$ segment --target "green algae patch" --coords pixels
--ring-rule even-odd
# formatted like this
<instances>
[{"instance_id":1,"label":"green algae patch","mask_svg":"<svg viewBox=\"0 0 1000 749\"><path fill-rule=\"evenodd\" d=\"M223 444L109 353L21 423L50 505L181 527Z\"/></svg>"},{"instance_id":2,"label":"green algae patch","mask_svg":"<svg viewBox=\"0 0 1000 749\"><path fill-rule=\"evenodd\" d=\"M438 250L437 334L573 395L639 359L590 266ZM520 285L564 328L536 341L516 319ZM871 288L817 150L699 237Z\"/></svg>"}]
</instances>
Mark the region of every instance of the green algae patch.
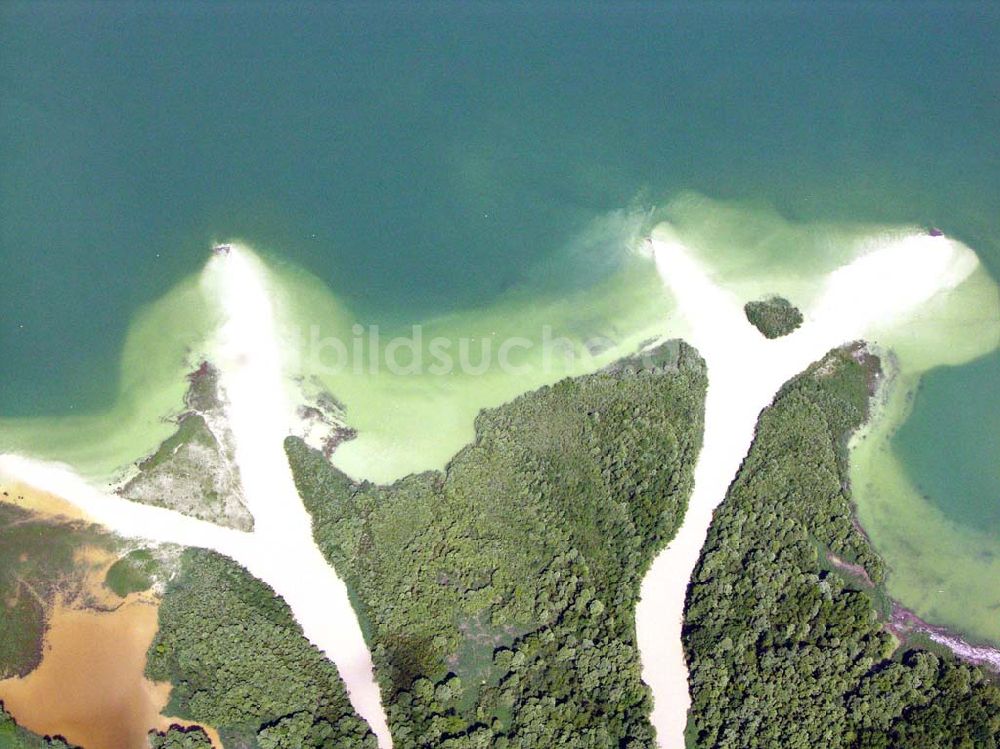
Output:
<instances>
[{"instance_id":1,"label":"green algae patch","mask_svg":"<svg viewBox=\"0 0 1000 749\"><path fill-rule=\"evenodd\" d=\"M801 311L785 298L775 296L763 300L749 302L744 305L744 311L748 321L763 335L769 339L777 338L790 334L801 326L803 319Z\"/></svg>"}]
</instances>

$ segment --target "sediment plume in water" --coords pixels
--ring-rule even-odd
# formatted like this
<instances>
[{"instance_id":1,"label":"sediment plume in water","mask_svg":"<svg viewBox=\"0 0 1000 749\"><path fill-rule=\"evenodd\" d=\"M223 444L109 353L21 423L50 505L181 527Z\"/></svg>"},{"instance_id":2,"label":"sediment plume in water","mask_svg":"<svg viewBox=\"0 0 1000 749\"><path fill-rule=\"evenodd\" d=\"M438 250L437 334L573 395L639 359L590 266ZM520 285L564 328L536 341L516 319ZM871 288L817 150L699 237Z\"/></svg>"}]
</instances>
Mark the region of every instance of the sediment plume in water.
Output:
<instances>
[{"instance_id":1,"label":"sediment plume in water","mask_svg":"<svg viewBox=\"0 0 1000 749\"><path fill-rule=\"evenodd\" d=\"M997 539L971 543L941 518L924 513L921 527L901 527L896 512L920 517L921 505L892 454L891 433L906 412L905 397L925 370L944 364L960 364L996 348L1000 327L996 286L970 249L945 237L931 237L916 228L857 226L796 226L777 217L687 196L664 209L673 224L655 231L652 252L628 253L589 288L562 293L516 289L482 309L461 311L418 322L423 338L414 350L428 355L432 338L452 341L455 366L443 373L420 370L393 372L385 364L392 339L414 335L406 320L378 330L379 337L318 279L286 264L266 261L239 246L232 258L214 258L200 278L184 286L184 296L198 312L198 322L168 355L177 380L176 399L180 403L191 352L223 361L232 376L260 357L233 346L231 306L214 303L234 290L226 290L225 261L239 257L272 321L267 386L275 399L265 405L266 419L250 417L250 385L236 399L236 421L269 424L265 430L247 430L243 461L251 473L263 466L277 467L276 442L297 429L296 408L304 382L334 396L343 407L344 424L358 436L337 446L331 460L353 477L385 481L425 468L440 468L472 435L476 412L564 376L589 372L660 337L684 336L710 361L708 427L738 420L747 428L731 429L730 458L746 448L756 415L781 383L848 338L868 338L895 362L896 369L871 426L852 443L852 473L860 518L890 567L889 592L933 621L935 616L916 598L943 569L958 583L950 592L972 612L957 611L952 626L973 634L990 598L982 588L996 573L983 560ZM301 621L321 621L308 584L290 579L283 565L263 560L258 538L108 497L67 469L9 454L0 460L12 474L73 501L91 516L126 535L214 548L232 557L284 595ZM102 473L83 445L88 431L59 425L52 449L38 450L46 424L0 424L2 447L49 458L66 447L65 459L92 478ZM764 348L742 315L742 303L769 293L787 297L804 312L801 330ZM308 536L308 518L285 518L260 495L255 511L274 520L272 542ZM129 426L116 435L109 415L99 426L111 430L99 450L104 467L135 451ZM511 354L513 367L479 366L483 341L498 342L517 336L528 343ZM357 340L363 355L338 368L326 367L316 346L333 336L351 353ZM937 571L916 563L907 536L948 551ZM544 328L551 338L563 339L576 356L543 361ZM758 388L747 388L746 362L769 361L770 379ZM672 679L673 687L657 688L657 708L686 699L686 682ZM706 333L731 307L738 312L724 346ZM463 367L456 348L462 338L479 347ZM675 543L697 556L698 533L686 532ZM321 576L336 575L311 552L304 564ZM718 395L729 380L743 387L741 398L730 401ZM261 477L262 487L278 477L287 490L287 465ZM692 502L691 527L707 527L708 517ZM697 315L680 302L698 288ZM326 650L349 673L350 654ZM672 570L677 585L687 584L684 563ZM675 613L639 619L673 625ZM689 283L677 283L676 270L687 262ZM327 642L322 630L305 627L313 642ZM133 378L129 398L143 392L143 378ZM152 311L146 326L169 323ZM246 455L269 455L256 469ZM169 415L171 397L154 401ZM278 494L294 506L298 499L284 490ZM257 320L258 311L246 309L247 320ZM371 368L372 351L382 367Z\"/></svg>"},{"instance_id":2,"label":"sediment plume in water","mask_svg":"<svg viewBox=\"0 0 1000 749\"><path fill-rule=\"evenodd\" d=\"M68 463L92 481L106 485L119 479L131 464L151 454L175 429L170 419L182 410L187 374L193 367L211 332L219 323L200 288L198 275L193 275L168 291L162 298L142 309L132 322L123 345L119 370L117 399L106 408L32 418L0 418L0 452L19 452Z\"/></svg>"}]
</instances>

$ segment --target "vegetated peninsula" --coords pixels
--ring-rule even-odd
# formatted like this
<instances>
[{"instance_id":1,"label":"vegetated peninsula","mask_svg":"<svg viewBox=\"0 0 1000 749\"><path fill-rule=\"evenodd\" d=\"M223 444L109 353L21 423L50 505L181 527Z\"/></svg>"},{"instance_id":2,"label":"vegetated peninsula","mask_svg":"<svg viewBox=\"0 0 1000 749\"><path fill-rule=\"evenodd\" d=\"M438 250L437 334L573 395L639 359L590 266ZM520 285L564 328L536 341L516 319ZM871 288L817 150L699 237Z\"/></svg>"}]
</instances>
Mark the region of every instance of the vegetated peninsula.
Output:
<instances>
[{"instance_id":1,"label":"vegetated peninsula","mask_svg":"<svg viewBox=\"0 0 1000 749\"><path fill-rule=\"evenodd\" d=\"M170 681L174 686L165 713L216 728L225 747L259 747L263 749L305 749L309 747L339 746L375 749L375 736L353 710L337 668L304 637L288 606L275 592L228 558L207 550L189 549L182 555L180 572L168 586L159 613L160 627L148 654L147 675L155 681Z\"/></svg>"},{"instance_id":2,"label":"vegetated peninsula","mask_svg":"<svg viewBox=\"0 0 1000 749\"><path fill-rule=\"evenodd\" d=\"M296 438L286 445L301 496L314 517L317 542L348 583L371 645L397 747L633 747L656 746L649 719L650 695L642 681L634 631L634 608L641 578L655 552L673 536L684 514L701 437L706 380L703 360L687 345L672 341L645 356L622 361L603 372L565 380L479 414L475 440L452 460L445 472L413 475L387 487L353 482Z\"/></svg>"},{"instance_id":3,"label":"vegetated peninsula","mask_svg":"<svg viewBox=\"0 0 1000 749\"><path fill-rule=\"evenodd\" d=\"M176 418L177 430L151 455L137 464L135 473L117 492L125 498L177 510L191 516L241 530L252 530L253 518L246 507L241 479L233 457L233 439L224 410L225 394L220 384L218 371L210 362L204 361L188 377L189 386L184 398L185 410Z\"/></svg>"},{"instance_id":4,"label":"vegetated peninsula","mask_svg":"<svg viewBox=\"0 0 1000 749\"><path fill-rule=\"evenodd\" d=\"M796 330L803 323L803 316L800 310L784 297L774 296L765 299L746 303L744 309L748 321L768 339L773 339L787 335Z\"/></svg>"},{"instance_id":5,"label":"vegetated peninsula","mask_svg":"<svg viewBox=\"0 0 1000 749\"><path fill-rule=\"evenodd\" d=\"M689 745L701 748L742 747L963 747L987 749L1000 741L1000 688L979 668L957 662L946 649L936 653L900 641L891 633L891 604L882 587L886 570L853 519L847 477L847 438L865 420L878 359L857 347L834 351L785 386L759 420L753 446L723 503L717 510L690 587L686 606L683 641L690 668L691 709L688 728Z\"/></svg>"}]
</instances>

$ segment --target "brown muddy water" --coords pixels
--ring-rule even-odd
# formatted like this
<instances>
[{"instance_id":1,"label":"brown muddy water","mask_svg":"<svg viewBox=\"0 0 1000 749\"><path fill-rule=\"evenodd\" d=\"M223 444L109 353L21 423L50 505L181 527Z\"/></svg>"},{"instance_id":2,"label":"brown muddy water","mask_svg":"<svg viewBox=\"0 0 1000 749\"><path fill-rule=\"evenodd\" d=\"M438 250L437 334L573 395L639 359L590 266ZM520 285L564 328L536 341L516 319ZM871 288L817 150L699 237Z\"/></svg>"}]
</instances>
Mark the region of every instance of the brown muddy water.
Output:
<instances>
[{"instance_id":1,"label":"brown muddy water","mask_svg":"<svg viewBox=\"0 0 1000 749\"><path fill-rule=\"evenodd\" d=\"M185 721L167 718L160 714L169 699L170 683L153 683L145 678L146 653L158 629L158 603L152 594L136 594L121 600L103 585L104 575L117 556L104 549L84 545L76 551L75 564L82 577L53 605L49 613L41 664L26 677L0 680L0 700L20 725L40 735L58 735L85 749L148 749L147 734L151 729L165 730L171 725L190 725ZM73 518L59 498L19 489L7 499L51 517ZM223 747L216 732L207 729L216 749Z\"/></svg>"},{"instance_id":2,"label":"brown muddy water","mask_svg":"<svg viewBox=\"0 0 1000 749\"><path fill-rule=\"evenodd\" d=\"M39 734L60 735L86 749L147 749L147 732L153 728L164 730L175 721L159 715L169 696L170 685L150 682L144 676L146 652L157 630L157 607L149 603L135 600L112 612L77 610L58 605L52 613L42 664L27 677L0 681L0 697L19 724ZM212 735L216 747L222 747L217 736Z\"/></svg>"}]
</instances>

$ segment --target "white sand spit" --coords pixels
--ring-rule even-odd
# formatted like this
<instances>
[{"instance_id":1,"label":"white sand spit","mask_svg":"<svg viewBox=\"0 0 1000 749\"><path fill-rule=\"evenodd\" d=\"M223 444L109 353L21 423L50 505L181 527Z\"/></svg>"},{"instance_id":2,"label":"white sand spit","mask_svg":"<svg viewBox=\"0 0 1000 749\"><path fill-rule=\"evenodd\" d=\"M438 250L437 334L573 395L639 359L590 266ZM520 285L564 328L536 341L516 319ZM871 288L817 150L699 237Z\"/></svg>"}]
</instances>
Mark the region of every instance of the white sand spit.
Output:
<instances>
[{"instance_id":1,"label":"white sand spit","mask_svg":"<svg viewBox=\"0 0 1000 749\"><path fill-rule=\"evenodd\" d=\"M686 591L716 506L721 502L752 442L757 418L783 384L835 346L862 338L889 324L938 293L958 285L975 270L978 260L972 250L941 236L911 235L874 243L866 254L828 275L820 299L805 313L806 323L792 335L772 340L766 339L747 323L740 301L713 281L710 273L679 240L667 224L655 229L651 242L657 268L685 320L689 340L707 361L708 373L704 441L695 469L694 486L687 514L675 538L657 557L643 581L636 618L643 677L654 693L653 721L661 748L682 749L689 704L688 675L681 642L681 629Z\"/></svg>"},{"instance_id":2,"label":"white sand spit","mask_svg":"<svg viewBox=\"0 0 1000 749\"><path fill-rule=\"evenodd\" d=\"M69 466L9 453L0 455L0 478L15 480L39 490L66 500L83 511L90 520L107 527L124 536L140 538L159 543L183 543L187 545L214 549L233 558L242 553L247 540L245 533L223 527L160 507L140 504L100 490L90 485Z\"/></svg>"},{"instance_id":3,"label":"white sand spit","mask_svg":"<svg viewBox=\"0 0 1000 749\"><path fill-rule=\"evenodd\" d=\"M370 724L382 748L393 746L373 669L372 660L344 584L314 543L310 519L296 490L282 443L293 427L282 370L282 358L265 270L250 250L232 245L229 252L212 257L203 276L204 285L221 306L223 322L214 341L213 354L227 397L226 409L235 444L235 460L242 478L247 506L256 521L253 534L227 529L165 509L135 503L95 489L65 466L12 455L0 455L0 474L69 500L94 520L121 535L211 549L234 559L275 590L288 604L308 639L336 664L357 713Z\"/></svg>"},{"instance_id":4,"label":"white sand spit","mask_svg":"<svg viewBox=\"0 0 1000 749\"><path fill-rule=\"evenodd\" d=\"M228 254L214 256L205 271L205 282L213 285L224 315L214 355L228 402L228 413L246 502L255 522L255 543L260 550L242 562L252 573L272 586L287 602L308 639L335 662L357 713L369 723L384 748L392 745L370 654L344 584L313 542L311 520L298 494L282 443L293 428L282 366L283 358L265 269L253 253L235 245Z\"/></svg>"}]
</instances>

